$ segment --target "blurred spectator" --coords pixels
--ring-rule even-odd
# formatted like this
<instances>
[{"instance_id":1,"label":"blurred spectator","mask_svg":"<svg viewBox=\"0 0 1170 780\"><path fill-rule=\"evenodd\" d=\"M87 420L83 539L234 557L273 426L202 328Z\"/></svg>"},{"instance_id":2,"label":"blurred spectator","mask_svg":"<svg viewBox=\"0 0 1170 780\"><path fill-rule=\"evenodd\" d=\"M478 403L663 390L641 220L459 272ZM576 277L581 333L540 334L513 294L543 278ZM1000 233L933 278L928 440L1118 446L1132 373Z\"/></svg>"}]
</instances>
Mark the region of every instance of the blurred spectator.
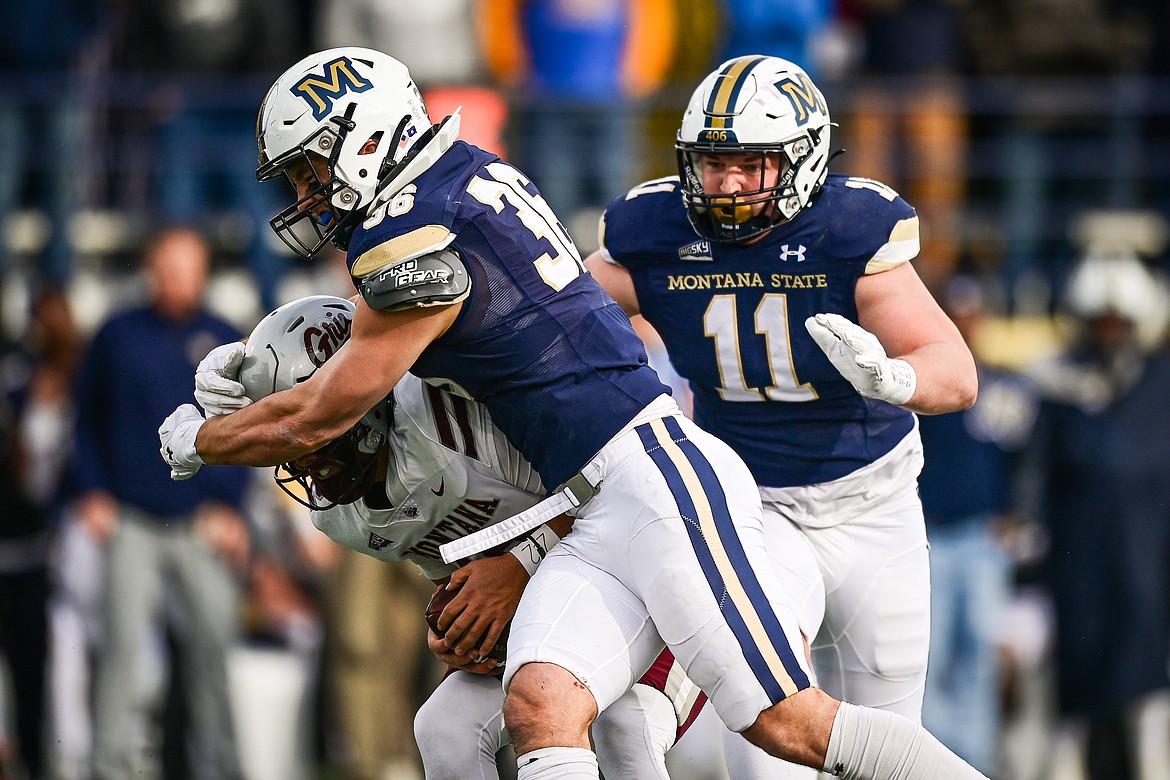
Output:
<instances>
[{"instance_id":1,"label":"blurred spectator","mask_svg":"<svg viewBox=\"0 0 1170 780\"><path fill-rule=\"evenodd\" d=\"M970 0L850 0L848 13L859 23L864 41L863 68L867 77L855 97L855 114L850 120L849 158L856 173L890 184L915 205L921 219L922 241L920 272L928 286L937 289L956 268L963 227L959 219L964 200L968 128L961 77L965 63L962 8Z\"/></svg>"},{"instance_id":2,"label":"blurred spectator","mask_svg":"<svg viewBox=\"0 0 1170 780\"><path fill-rule=\"evenodd\" d=\"M76 397L77 413L78 518L105 548L104 634L95 672L95 777L101 780L156 774L151 718L157 697L145 677L150 667L150 649L166 595L180 615L171 627L177 640L194 735L191 761L194 778L237 778L240 774L228 696L225 655L237 632L235 569L246 563L248 534L239 510L249 473L246 468L216 469L189 481L172 482L156 447L158 425L174 405L190 400L196 363L214 346L240 338L236 329L200 308L211 256L204 235L183 227L161 231L145 248L143 268L150 295L149 305L113 316L96 334L85 356Z\"/></svg>"},{"instance_id":3,"label":"blurred spectator","mask_svg":"<svg viewBox=\"0 0 1170 780\"><path fill-rule=\"evenodd\" d=\"M92 693L93 662L102 635L103 548L68 509L60 521L51 563L52 587L50 610L49 687L53 777L57 780L88 780L91 776L93 736Z\"/></svg>"},{"instance_id":4,"label":"blurred spectator","mask_svg":"<svg viewBox=\"0 0 1170 780\"><path fill-rule=\"evenodd\" d=\"M100 30L102 4L91 0L43 0L34 3L0 0L0 69L4 74L5 86L0 95L0 190L0 273L10 265L11 219L18 208L32 206L38 208L46 219L47 237L41 273L58 284L64 282L71 272L72 256L68 233L68 220L80 205L84 118L78 87L79 65L87 51L84 45Z\"/></svg>"},{"instance_id":5,"label":"blurred spectator","mask_svg":"<svg viewBox=\"0 0 1170 780\"><path fill-rule=\"evenodd\" d=\"M404 63L421 88L442 85L477 83L485 76L476 33L473 0L432 0L424 4L387 3L382 0L322 0L319 4L319 23L314 27L320 32L316 43L319 47L362 46L384 51Z\"/></svg>"},{"instance_id":6,"label":"blurred spectator","mask_svg":"<svg viewBox=\"0 0 1170 780\"><path fill-rule=\"evenodd\" d=\"M1000 728L998 638L1011 583L1010 560L998 537L1012 510L1015 457L1027 439L1036 416L1037 398L1024 379L979 361L979 399L966 411L919 418L926 462L919 479L931 557L931 649L923 708L923 725L967 762L988 776L994 775ZM956 276L943 288L942 305L973 349L986 316L983 291L971 277Z\"/></svg>"},{"instance_id":7,"label":"blurred spectator","mask_svg":"<svg viewBox=\"0 0 1170 780\"><path fill-rule=\"evenodd\" d=\"M476 27L475 0L433 0L425 4L388 3L381 0L321 0L318 44L323 48L357 45L387 52L405 64L420 88L432 119L436 122L461 107L460 139L503 156L505 151L503 134L508 116L508 104L501 92L487 83L487 75Z\"/></svg>"},{"instance_id":8,"label":"blurred spectator","mask_svg":"<svg viewBox=\"0 0 1170 780\"><path fill-rule=\"evenodd\" d=\"M514 159L520 170L533 179L554 211L570 223L582 208L599 208L641 179L642 101L662 86L675 46L675 9L671 0L479 0L481 42L489 69L500 85L513 90Z\"/></svg>"},{"instance_id":9,"label":"blurred spectator","mask_svg":"<svg viewBox=\"0 0 1170 780\"><path fill-rule=\"evenodd\" d=\"M646 151L640 162L643 179L679 175L674 145L689 86L700 82L719 61L717 56L723 43L724 11L720 3L713 3L708 0L675 0L675 45L664 79L664 86L658 98L648 102L643 139L638 146ZM588 232L573 236L583 256L597 249L597 239Z\"/></svg>"},{"instance_id":10,"label":"blurred spectator","mask_svg":"<svg viewBox=\"0 0 1170 780\"><path fill-rule=\"evenodd\" d=\"M322 636L322 605L325 573L333 567L337 558L337 546L313 526L306 509L289 498L273 481L271 469L257 469L247 497L246 511L252 532L252 552L246 610L246 632L252 641L284 648L314 664L318 661Z\"/></svg>"},{"instance_id":11,"label":"blurred spectator","mask_svg":"<svg viewBox=\"0 0 1170 780\"><path fill-rule=\"evenodd\" d=\"M257 185L256 109L272 79L288 64L307 53L294 0L126 0L122 63L131 76L146 76L152 122L156 127L151 163L158 216L165 221L210 226L214 218L233 208L246 217L246 224L233 225L227 243L238 243L259 287L263 311L277 306L277 287L287 267L287 258L268 230L268 220L283 208L277 189Z\"/></svg>"},{"instance_id":12,"label":"blurred spectator","mask_svg":"<svg viewBox=\"0 0 1170 780\"><path fill-rule=\"evenodd\" d=\"M1170 147L1170 5L1162 0L1136 0L1144 13L1142 20L1149 37L1145 70L1146 77L1150 79L1145 94L1155 96L1151 102L1148 97L1139 115L1144 127L1142 154L1134 178L1139 181L1143 178L1142 171L1149 172L1148 161L1153 156L1162 156L1158 150ZM1165 215L1170 215L1170 182L1163 171L1152 176L1149 185L1140 190L1150 196L1149 203ZM1167 269L1170 258L1162 257L1162 268ZM1150 102L1160 107L1152 110Z\"/></svg>"},{"instance_id":13,"label":"blurred spectator","mask_svg":"<svg viewBox=\"0 0 1170 780\"><path fill-rule=\"evenodd\" d=\"M413 717L437 682L439 669L425 646L425 625L420 620L433 588L412 563L390 563L341 547L336 564L328 576L327 649L326 686L339 727L336 761L347 780L422 780L421 761L414 739Z\"/></svg>"},{"instance_id":14,"label":"blurred spectator","mask_svg":"<svg viewBox=\"0 0 1170 780\"><path fill-rule=\"evenodd\" d=\"M1101 780L1138 776L1139 724L1143 705L1153 694L1170 691L1170 406L1170 362L1162 343L1170 305L1164 280L1153 275L1133 253L1090 251L1074 270L1065 289L1065 312L1072 320L1075 338L1063 353L1033 371L1042 399L1032 451L1040 498L1037 510L1051 534L1046 576L1055 607L1057 692L1060 715L1084 727L1087 778ZM1164 750L1170 738L1164 730L1150 738Z\"/></svg>"},{"instance_id":15,"label":"blurred spectator","mask_svg":"<svg viewBox=\"0 0 1170 780\"><path fill-rule=\"evenodd\" d=\"M308 511L279 490L269 469L254 469L246 507L252 533L252 551L245 610L245 644L233 651L229 668L243 771L248 780L310 780L317 777L321 760L327 758L322 740L326 699L322 694L324 616L330 608L324 597L325 574L336 560L338 547L312 525Z\"/></svg>"},{"instance_id":16,"label":"blurred spectator","mask_svg":"<svg viewBox=\"0 0 1170 780\"><path fill-rule=\"evenodd\" d=\"M1150 44L1148 21L1129 0L982 0L971 4L964 23L974 75L986 77L982 99L995 110L990 118L994 144L986 158L998 180L998 221L1005 233L1007 254L1004 272L1016 314L1048 313L1048 295L1036 296L1037 281L1050 288L1058 275L1054 266L1065 250L1066 219L1078 199L1089 199L1095 207L1136 207L1135 171L1143 162L1130 152L1129 135L1134 133L1139 102L1123 76L1136 73L1147 56ZM1087 82L1095 86L1088 91L1105 98L1090 108L1084 92Z\"/></svg>"},{"instance_id":17,"label":"blurred spectator","mask_svg":"<svg viewBox=\"0 0 1170 780\"><path fill-rule=\"evenodd\" d=\"M33 780L50 777L45 753L46 691L48 644L49 555L52 533L64 496L66 471L72 447L72 408L70 393L78 351L78 338L68 301L62 291L53 287L38 294L32 308L27 343L0 362L0 495L4 496L5 508L0 526L0 649L9 666L15 703L15 760Z\"/></svg>"},{"instance_id":18,"label":"blurred spectator","mask_svg":"<svg viewBox=\"0 0 1170 780\"><path fill-rule=\"evenodd\" d=\"M798 64L815 79L819 76L814 54L814 43L817 36L825 30L831 18L834 4L833 0L723 0L724 13L724 39L722 52L715 62L756 54L780 57Z\"/></svg>"}]
</instances>

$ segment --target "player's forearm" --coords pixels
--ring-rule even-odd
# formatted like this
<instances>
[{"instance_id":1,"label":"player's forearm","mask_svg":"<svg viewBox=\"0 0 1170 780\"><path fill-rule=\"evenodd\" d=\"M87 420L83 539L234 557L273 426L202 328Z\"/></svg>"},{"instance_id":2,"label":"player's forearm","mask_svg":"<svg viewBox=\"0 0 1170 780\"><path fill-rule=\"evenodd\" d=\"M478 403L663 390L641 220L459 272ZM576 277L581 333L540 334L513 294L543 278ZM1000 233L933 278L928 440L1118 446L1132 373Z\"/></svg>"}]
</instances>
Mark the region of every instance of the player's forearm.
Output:
<instances>
[{"instance_id":1,"label":"player's forearm","mask_svg":"<svg viewBox=\"0 0 1170 780\"><path fill-rule=\"evenodd\" d=\"M547 524L557 535L561 539L567 536L573 525L574 519L571 515L563 514L549 520Z\"/></svg>"},{"instance_id":2,"label":"player's forearm","mask_svg":"<svg viewBox=\"0 0 1170 780\"><path fill-rule=\"evenodd\" d=\"M899 357L909 363L917 375L917 384L914 394L902 407L921 414L939 414L963 410L970 407L975 401L978 389L976 366L969 350L964 346L941 342L922 346L910 353Z\"/></svg>"},{"instance_id":3,"label":"player's forearm","mask_svg":"<svg viewBox=\"0 0 1170 780\"><path fill-rule=\"evenodd\" d=\"M257 466L268 466L288 462L316 450L349 428L345 421L330 421L313 416L283 396L292 395L291 391L272 395L233 414L210 419L200 427L196 442L196 451L205 463Z\"/></svg>"}]
</instances>

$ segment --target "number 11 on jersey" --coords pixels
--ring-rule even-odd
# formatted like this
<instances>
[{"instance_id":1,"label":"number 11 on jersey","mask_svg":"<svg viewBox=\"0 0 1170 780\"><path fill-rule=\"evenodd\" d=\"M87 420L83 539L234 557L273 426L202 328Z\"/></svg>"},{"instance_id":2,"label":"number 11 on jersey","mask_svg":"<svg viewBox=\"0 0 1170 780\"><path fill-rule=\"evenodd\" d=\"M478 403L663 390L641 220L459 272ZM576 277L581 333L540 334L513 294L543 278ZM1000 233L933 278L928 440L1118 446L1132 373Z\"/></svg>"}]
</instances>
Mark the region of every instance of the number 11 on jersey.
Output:
<instances>
[{"instance_id":1,"label":"number 11 on jersey","mask_svg":"<svg viewBox=\"0 0 1170 780\"><path fill-rule=\"evenodd\" d=\"M754 314L755 332L765 338L767 361L772 384L762 390L747 386L738 329L737 300L734 295L715 295L704 313L704 334L715 341L716 359L721 381L718 391L723 400L734 402L774 401L801 402L816 400L818 396L811 384L799 382L793 362L786 295L770 293L764 295Z\"/></svg>"}]
</instances>

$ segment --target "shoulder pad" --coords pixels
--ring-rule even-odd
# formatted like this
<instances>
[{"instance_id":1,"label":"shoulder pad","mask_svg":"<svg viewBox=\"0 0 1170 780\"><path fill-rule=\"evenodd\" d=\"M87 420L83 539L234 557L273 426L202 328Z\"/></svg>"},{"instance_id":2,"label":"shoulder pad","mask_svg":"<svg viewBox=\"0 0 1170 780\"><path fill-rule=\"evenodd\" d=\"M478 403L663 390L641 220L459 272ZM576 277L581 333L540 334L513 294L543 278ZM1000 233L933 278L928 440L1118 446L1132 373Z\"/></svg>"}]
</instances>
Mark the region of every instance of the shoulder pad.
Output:
<instances>
[{"instance_id":1,"label":"shoulder pad","mask_svg":"<svg viewBox=\"0 0 1170 780\"><path fill-rule=\"evenodd\" d=\"M864 273L867 275L889 270L897 266L910 261L920 253L919 220L916 215L909 218L900 220L894 224L887 240L873 255L867 264Z\"/></svg>"},{"instance_id":2,"label":"shoulder pad","mask_svg":"<svg viewBox=\"0 0 1170 780\"><path fill-rule=\"evenodd\" d=\"M359 293L372 309L383 311L396 311L417 307L454 304L466 298L470 290L470 275L462 258L453 247L448 248L388 264L378 271L356 281Z\"/></svg>"}]
</instances>

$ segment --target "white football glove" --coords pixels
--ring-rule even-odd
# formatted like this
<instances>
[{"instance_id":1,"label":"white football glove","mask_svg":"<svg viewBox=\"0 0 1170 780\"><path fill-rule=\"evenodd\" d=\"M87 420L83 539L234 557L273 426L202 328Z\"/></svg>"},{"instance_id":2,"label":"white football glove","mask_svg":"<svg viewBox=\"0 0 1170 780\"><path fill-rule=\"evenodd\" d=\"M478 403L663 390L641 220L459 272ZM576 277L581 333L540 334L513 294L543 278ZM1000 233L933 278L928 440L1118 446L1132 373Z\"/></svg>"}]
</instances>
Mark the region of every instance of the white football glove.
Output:
<instances>
[{"instance_id":1,"label":"white football glove","mask_svg":"<svg viewBox=\"0 0 1170 780\"><path fill-rule=\"evenodd\" d=\"M199 429L205 421L198 408L191 404L182 404L164 420L158 430L161 445L160 454L171 468L170 477L176 481L188 479L196 473L204 462L195 450L195 441Z\"/></svg>"},{"instance_id":2,"label":"white football glove","mask_svg":"<svg viewBox=\"0 0 1170 780\"><path fill-rule=\"evenodd\" d=\"M219 346L210 351L199 364L196 370L194 397L209 417L232 413L246 406L252 402L244 393L244 387L238 380L239 371L244 354L245 344L240 341Z\"/></svg>"},{"instance_id":3,"label":"white football glove","mask_svg":"<svg viewBox=\"0 0 1170 780\"><path fill-rule=\"evenodd\" d=\"M903 360L889 357L875 335L836 313L819 313L805 320L806 329L839 372L864 396L899 405L907 403L915 392L917 379L913 366Z\"/></svg>"}]
</instances>

